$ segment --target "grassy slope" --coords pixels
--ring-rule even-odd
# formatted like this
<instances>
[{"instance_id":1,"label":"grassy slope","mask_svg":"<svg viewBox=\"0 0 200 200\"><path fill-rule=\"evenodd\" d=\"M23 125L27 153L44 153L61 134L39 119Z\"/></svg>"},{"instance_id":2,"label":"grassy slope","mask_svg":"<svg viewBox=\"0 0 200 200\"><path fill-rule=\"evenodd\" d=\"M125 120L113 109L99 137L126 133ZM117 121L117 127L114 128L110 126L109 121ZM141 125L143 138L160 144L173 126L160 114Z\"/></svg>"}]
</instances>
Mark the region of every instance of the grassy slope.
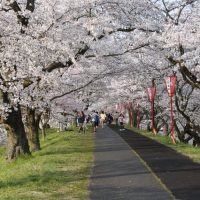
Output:
<instances>
[{"instance_id":1,"label":"grassy slope","mask_svg":"<svg viewBox=\"0 0 200 200\"><path fill-rule=\"evenodd\" d=\"M148 132L144 130L139 130L135 128L128 128L133 130L135 130L134 131L144 135L161 143L169 147L174 149L182 154L187 156L194 160L195 161L200 163L200 148L196 148L190 145L182 143L183 142L177 142L177 144L176 145L172 144L171 138L168 136L155 135L150 132Z\"/></svg>"},{"instance_id":2,"label":"grassy slope","mask_svg":"<svg viewBox=\"0 0 200 200\"><path fill-rule=\"evenodd\" d=\"M88 177L90 176L92 161L93 163L94 135L89 131L85 134L77 134L77 132L66 132L58 133L54 130L49 130L49 132L46 141L41 141L42 150L34 153L31 157L21 158L14 162L7 164L4 158L5 150L6 149L0 148L0 199L5 200L24 200L22 199L30 200L43 199L47 200L68 199L72 200L77 199L83 200L88 199L88 193L87 189L89 181Z\"/></svg>"}]
</instances>

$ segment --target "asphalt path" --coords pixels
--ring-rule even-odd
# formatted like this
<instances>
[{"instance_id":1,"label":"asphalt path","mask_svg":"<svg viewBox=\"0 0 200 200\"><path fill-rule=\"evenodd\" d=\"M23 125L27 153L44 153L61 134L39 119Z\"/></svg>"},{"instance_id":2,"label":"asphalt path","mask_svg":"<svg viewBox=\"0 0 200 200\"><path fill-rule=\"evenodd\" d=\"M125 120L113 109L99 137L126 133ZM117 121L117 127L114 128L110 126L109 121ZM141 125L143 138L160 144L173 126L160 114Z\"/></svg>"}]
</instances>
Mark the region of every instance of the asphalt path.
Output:
<instances>
[{"instance_id":1,"label":"asphalt path","mask_svg":"<svg viewBox=\"0 0 200 200\"><path fill-rule=\"evenodd\" d=\"M142 135L129 130L127 130L120 132L118 127L112 125L112 129L122 137L129 145L139 155L141 159L145 161L146 163L156 175L172 193L176 199L187 200L200 200L200 164L193 161L189 158L177 152L176 151Z\"/></svg>"},{"instance_id":2,"label":"asphalt path","mask_svg":"<svg viewBox=\"0 0 200 200\"><path fill-rule=\"evenodd\" d=\"M138 155L135 151L131 149L129 145L114 131L108 127L107 127L97 129L96 138L96 143L94 155L94 164L93 168L92 175L89 187L90 193L90 200L168 200L175 199L168 189L162 183L145 163Z\"/></svg>"}]
</instances>

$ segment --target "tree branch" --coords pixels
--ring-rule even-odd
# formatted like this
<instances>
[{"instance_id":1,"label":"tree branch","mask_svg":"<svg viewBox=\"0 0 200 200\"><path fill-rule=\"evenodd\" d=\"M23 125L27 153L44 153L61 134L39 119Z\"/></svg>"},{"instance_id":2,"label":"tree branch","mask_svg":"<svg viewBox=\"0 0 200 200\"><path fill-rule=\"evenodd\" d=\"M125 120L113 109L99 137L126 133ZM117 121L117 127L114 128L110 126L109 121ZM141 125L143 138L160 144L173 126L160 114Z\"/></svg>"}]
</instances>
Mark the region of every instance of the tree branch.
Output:
<instances>
[{"instance_id":1,"label":"tree branch","mask_svg":"<svg viewBox=\"0 0 200 200\"><path fill-rule=\"evenodd\" d=\"M51 63L48 67L43 69L43 71L50 72L51 72L56 69L63 68L68 68L72 65L74 64L70 58L65 64L64 64L60 62L55 62Z\"/></svg>"},{"instance_id":2,"label":"tree branch","mask_svg":"<svg viewBox=\"0 0 200 200\"><path fill-rule=\"evenodd\" d=\"M179 71L180 71L182 75L184 80L193 87L196 88L200 89L200 81L198 81L197 77L192 73L191 73L185 65L183 60L181 59L182 60L177 60L173 59L173 57L171 56L167 58L169 59L168 60L174 65L178 64L179 66ZM179 49L182 56L184 54L184 50L180 44Z\"/></svg>"},{"instance_id":3,"label":"tree branch","mask_svg":"<svg viewBox=\"0 0 200 200\"><path fill-rule=\"evenodd\" d=\"M49 100L52 101L54 100L62 97L75 92L80 90L86 87L97 80L98 79L93 79L89 81L89 82L84 85L69 91L65 93L54 97Z\"/></svg>"},{"instance_id":4,"label":"tree branch","mask_svg":"<svg viewBox=\"0 0 200 200\"><path fill-rule=\"evenodd\" d=\"M135 51L144 47L149 46L149 43L144 43L146 44L142 44L137 47L130 49L127 50L121 53L106 54L101 56L98 57L114 57L121 56L127 53L129 53L133 51ZM95 56L97 55L88 55L84 57L88 58L97 57Z\"/></svg>"},{"instance_id":5,"label":"tree branch","mask_svg":"<svg viewBox=\"0 0 200 200\"><path fill-rule=\"evenodd\" d=\"M200 81L198 81L197 77L189 71L187 67L185 66L183 61L180 61L179 64L179 68L184 80L193 87L196 88L200 89Z\"/></svg>"},{"instance_id":6,"label":"tree branch","mask_svg":"<svg viewBox=\"0 0 200 200\"><path fill-rule=\"evenodd\" d=\"M11 4L10 5L10 6L14 11L15 12L17 13L21 11L21 10L17 2L15 1Z\"/></svg>"}]
</instances>

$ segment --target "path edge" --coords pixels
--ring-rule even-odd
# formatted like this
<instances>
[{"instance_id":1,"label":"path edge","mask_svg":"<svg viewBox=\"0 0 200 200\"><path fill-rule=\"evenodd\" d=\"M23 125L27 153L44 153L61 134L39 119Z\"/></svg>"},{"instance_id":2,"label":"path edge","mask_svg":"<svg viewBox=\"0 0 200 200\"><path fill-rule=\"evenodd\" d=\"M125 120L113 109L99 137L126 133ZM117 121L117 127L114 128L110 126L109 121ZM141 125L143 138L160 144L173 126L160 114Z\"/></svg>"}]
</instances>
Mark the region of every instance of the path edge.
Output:
<instances>
[{"instance_id":1,"label":"path edge","mask_svg":"<svg viewBox=\"0 0 200 200\"><path fill-rule=\"evenodd\" d=\"M132 153L134 153L144 165L147 169L153 176L156 180L163 188L170 196L172 199L173 200L177 200L176 198L171 191L161 180L153 171L151 168L143 158L142 160L142 158L135 150L130 147L130 146L118 133L112 129L110 130L112 130L117 134L119 135L120 139L124 141L126 143L127 143L128 146Z\"/></svg>"}]
</instances>

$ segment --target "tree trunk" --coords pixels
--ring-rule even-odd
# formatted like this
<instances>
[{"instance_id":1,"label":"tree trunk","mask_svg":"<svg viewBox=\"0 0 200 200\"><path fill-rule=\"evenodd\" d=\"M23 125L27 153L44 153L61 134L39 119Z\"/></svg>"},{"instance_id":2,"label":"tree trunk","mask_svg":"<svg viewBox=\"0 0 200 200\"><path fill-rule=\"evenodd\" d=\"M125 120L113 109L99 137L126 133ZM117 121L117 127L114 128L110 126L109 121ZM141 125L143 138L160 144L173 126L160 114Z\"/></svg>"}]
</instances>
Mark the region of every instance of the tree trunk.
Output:
<instances>
[{"instance_id":1,"label":"tree trunk","mask_svg":"<svg viewBox=\"0 0 200 200\"><path fill-rule=\"evenodd\" d=\"M46 109L44 113L43 111L43 114L41 116L41 122L40 120L42 127L42 132L43 138L45 141L46 135L46 129L48 126L48 124L50 116L50 109Z\"/></svg>"},{"instance_id":2,"label":"tree trunk","mask_svg":"<svg viewBox=\"0 0 200 200\"><path fill-rule=\"evenodd\" d=\"M35 109L27 108L27 116L26 120L27 120L26 124L27 128L27 133L28 141L32 152L33 151L39 151L40 149L39 131L39 123L37 119L36 121L36 116Z\"/></svg>"},{"instance_id":3,"label":"tree trunk","mask_svg":"<svg viewBox=\"0 0 200 200\"><path fill-rule=\"evenodd\" d=\"M186 133L192 137L193 137L194 140L193 145L199 147L200 145L200 138L199 134L195 131L193 131L192 126L191 128L190 122L187 122L186 126L184 128L185 133Z\"/></svg>"},{"instance_id":4,"label":"tree trunk","mask_svg":"<svg viewBox=\"0 0 200 200\"><path fill-rule=\"evenodd\" d=\"M30 152L27 137L26 139L26 135L23 122L22 121L21 109L19 105L18 106L18 110L14 110L14 108L12 108L12 110L9 114L9 115L5 121L5 127L7 131L8 136L7 145L7 154L6 159L10 161L16 159L19 155L30 154Z\"/></svg>"},{"instance_id":5,"label":"tree trunk","mask_svg":"<svg viewBox=\"0 0 200 200\"><path fill-rule=\"evenodd\" d=\"M40 126L41 117L42 113L40 112L38 113L36 113L35 118L35 126L38 132L38 140L39 138L39 136L40 132L39 134ZM39 144L40 144L40 140L39 139ZM40 147L40 149L41 149L41 148Z\"/></svg>"},{"instance_id":6,"label":"tree trunk","mask_svg":"<svg viewBox=\"0 0 200 200\"><path fill-rule=\"evenodd\" d=\"M147 131L150 131L148 132L152 131L151 123L150 120L147 124Z\"/></svg>"},{"instance_id":7,"label":"tree trunk","mask_svg":"<svg viewBox=\"0 0 200 200\"><path fill-rule=\"evenodd\" d=\"M129 122L128 122L131 128L132 126L133 128L133 114L132 109L128 108Z\"/></svg>"},{"instance_id":8,"label":"tree trunk","mask_svg":"<svg viewBox=\"0 0 200 200\"><path fill-rule=\"evenodd\" d=\"M168 135L169 130L169 126L168 123L164 123L163 128L163 135Z\"/></svg>"},{"instance_id":9,"label":"tree trunk","mask_svg":"<svg viewBox=\"0 0 200 200\"><path fill-rule=\"evenodd\" d=\"M135 109L133 109L132 112L132 123L133 127L137 127L137 113Z\"/></svg>"},{"instance_id":10,"label":"tree trunk","mask_svg":"<svg viewBox=\"0 0 200 200\"><path fill-rule=\"evenodd\" d=\"M184 132L179 130L178 126L175 120L174 127L175 125L175 130L177 134L180 141L186 143L185 136Z\"/></svg>"},{"instance_id":11,"label":"tree trunk","mask_svg":"<svg viewBox=\"0 0 200 200\"><path fill-rule=\"evenodd\" d=\"M42 134L44 141L46 138L46 130L45 126L42 126Z\"/></svg>"}]
</instances>

